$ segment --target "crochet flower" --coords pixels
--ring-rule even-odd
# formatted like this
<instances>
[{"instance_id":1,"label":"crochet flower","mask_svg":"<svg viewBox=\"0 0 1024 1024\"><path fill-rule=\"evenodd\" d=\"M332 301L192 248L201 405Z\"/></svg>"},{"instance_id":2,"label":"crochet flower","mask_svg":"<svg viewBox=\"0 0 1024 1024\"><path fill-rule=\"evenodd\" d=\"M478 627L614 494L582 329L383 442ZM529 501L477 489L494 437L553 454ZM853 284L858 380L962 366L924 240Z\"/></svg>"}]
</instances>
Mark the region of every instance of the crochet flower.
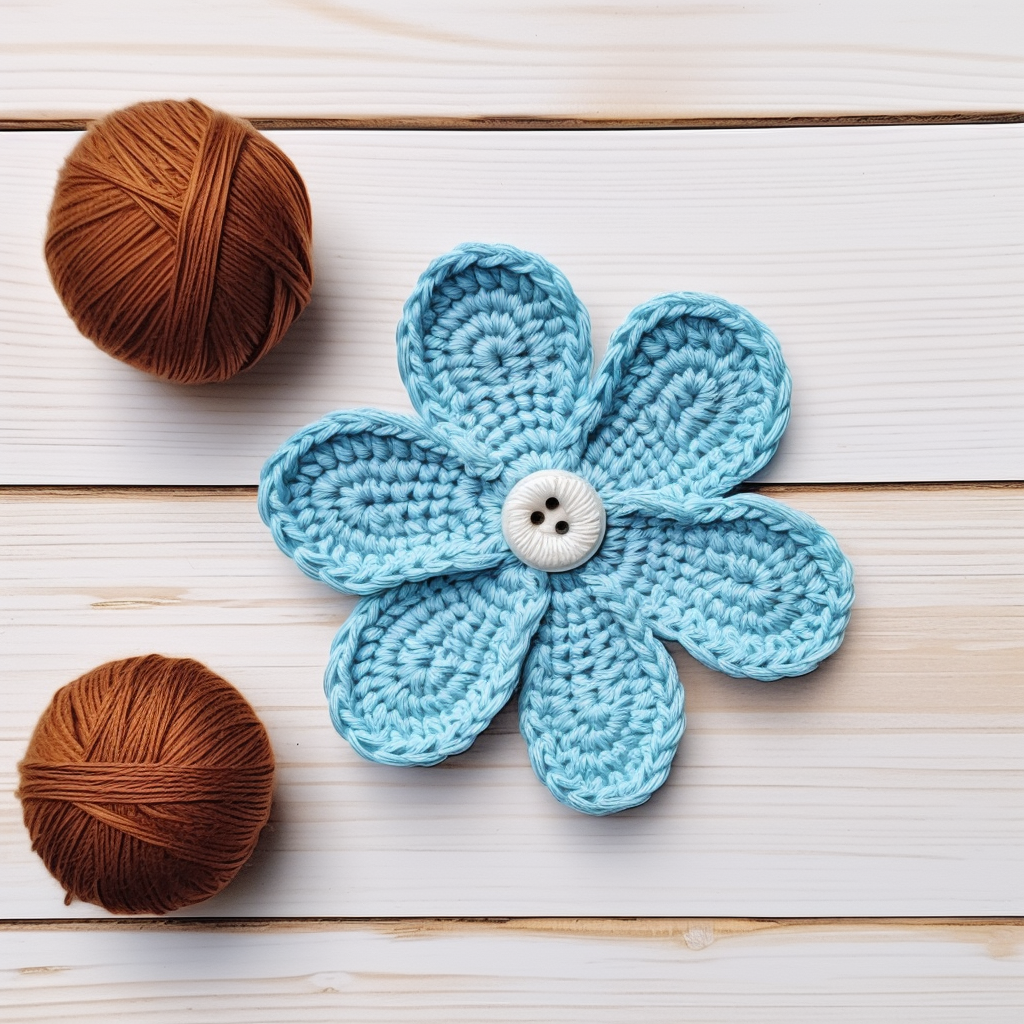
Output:
<instances>
[{"instance_id":1,"label":"crochet flower","mask_svg":"<svg viewBox=\"0 0 1024 1024\"><path fill-rule=\"evenodd\" d=\"M518 713L533 769L558 800L585 813L606 814L643 803L665 781L684 728L683 690L663 640L675 640L700 662L727 674L765 680L807 673L840 645L852 603L852 569L831 535L807 516L761 495L728 493L772 458L789 417L790 379L774 335L744 309L707 295L681 292L654 298L634 310L609 341L607 354L593 378L589 317L560 271L539 256L504 245L465 244L431 263L405 306L397 337L400 370L418 418L369 409L335 412L298 433L267 462L260 479L259 508L278 545L310 576L362 598L334 640L324 685L335 727L363 757L389 765L429 765L466 750L521 684Z\"/></svg>"}]
</instances>

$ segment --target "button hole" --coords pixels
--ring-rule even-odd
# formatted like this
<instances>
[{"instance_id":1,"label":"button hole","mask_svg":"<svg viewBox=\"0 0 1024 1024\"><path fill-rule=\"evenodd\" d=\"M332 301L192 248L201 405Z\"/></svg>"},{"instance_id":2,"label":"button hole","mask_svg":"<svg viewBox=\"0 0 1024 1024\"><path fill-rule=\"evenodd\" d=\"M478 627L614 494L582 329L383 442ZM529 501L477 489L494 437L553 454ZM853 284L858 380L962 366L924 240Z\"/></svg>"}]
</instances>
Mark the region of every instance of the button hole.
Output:
<instances>
[{"instance_id":1,"label":"button hole","mask_svg":"<svg viewBox=\"0 0 1024 1024\"><path fill-rule=\"evenodd\" d=\"M559 506L559 500L553 496L548 498L545 502L547 509L552 510Z\"/></svg>"},{"instance_id":2,"label":"button hole","mask_svg":"<svg viewBox=\"0 0 1024 1024\"><path fill-rule=\"evenodd\" d=\"M556 523L555 528L556 532L560 534L566 534L569 530L569 522L561 520Z\"/></svg>"},{"instance_id":3,"label":"button hole","mask_svg":"<svg viewBox=\"0 0 1024 1024\"><path fill-rule=\"evenodd\" d=\"M539 525L543 523L545 519L544 514L538 510L539 511L534 511L531 515L531 522L535 525Z\"/></svg>"}]
</instances>

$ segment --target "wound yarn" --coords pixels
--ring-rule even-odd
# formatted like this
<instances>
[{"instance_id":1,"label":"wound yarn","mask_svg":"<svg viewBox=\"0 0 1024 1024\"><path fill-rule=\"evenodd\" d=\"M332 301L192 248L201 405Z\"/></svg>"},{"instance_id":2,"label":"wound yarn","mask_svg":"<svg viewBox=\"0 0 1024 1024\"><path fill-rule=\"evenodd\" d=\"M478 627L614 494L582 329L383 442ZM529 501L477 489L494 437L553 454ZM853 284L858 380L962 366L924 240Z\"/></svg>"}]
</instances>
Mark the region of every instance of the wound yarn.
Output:
<instances>
[{"instance_id":1,"label":"wound yarn","mask_svg":"<svg viewBox=\"0 0 1024 1024\"><path fill-rule=\"evenodd\" d=\"M248 702L231 684L197 661L150 655L105 663L58 690L38 723L19 769L23 816L35 850L66 891L66 905L76 898L121 914L161 914L200 902L223 890L250 857L270 813L275 758L265 728Z\"/></svg>"},{"instance_id":2,"label":"wound yarn","mask_svg":"<svg viewBox=\"0 0 1024 1024\"><path fill-rule=\"evenodd\" d=\"M190 100L143 102L115 112L92 124L68 157L60 173L49 217L44 253L56 291L81 333L110 355L163 379L186 384L223 381L251 366L277 344L310 299L312 283L310 203L303 181L288 156L246 122Z\"/></svg>"}]
</instances>

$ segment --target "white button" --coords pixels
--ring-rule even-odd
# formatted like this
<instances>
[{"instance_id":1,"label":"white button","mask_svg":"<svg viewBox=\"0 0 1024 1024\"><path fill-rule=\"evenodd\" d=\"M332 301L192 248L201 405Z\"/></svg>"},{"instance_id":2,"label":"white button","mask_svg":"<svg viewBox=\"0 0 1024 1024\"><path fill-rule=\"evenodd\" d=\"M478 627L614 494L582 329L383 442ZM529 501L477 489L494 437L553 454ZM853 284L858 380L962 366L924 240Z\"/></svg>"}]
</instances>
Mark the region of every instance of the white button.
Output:
<instances>
[{"instance_id":1,"label":"white button","mask_svg":"<svg viewBox=\"0 0 1024 1024\"><path fill-rule=\"evenodd\" d=\"M502 533L511 550L528 566L550 572L561 572L575 568L587 561L598 549L605 535L606 519L603 503L594 488L580 476L563 470L551 469L536 472L519 481L508 493L502 509Z\"/></svg>"}]
</instances>

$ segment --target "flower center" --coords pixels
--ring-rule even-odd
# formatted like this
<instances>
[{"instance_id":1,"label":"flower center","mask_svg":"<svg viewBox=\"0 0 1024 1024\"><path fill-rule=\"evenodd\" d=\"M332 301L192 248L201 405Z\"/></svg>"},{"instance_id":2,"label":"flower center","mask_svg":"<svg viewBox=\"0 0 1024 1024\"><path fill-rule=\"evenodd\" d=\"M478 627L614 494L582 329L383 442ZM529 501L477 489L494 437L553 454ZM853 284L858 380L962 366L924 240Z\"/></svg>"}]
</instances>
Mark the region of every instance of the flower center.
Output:
<instances>
[{"instance_id":1,"label":"flower center","mask_svg":"<svg viewBox=\"0 0 1024 1024\"><path fill-rule=\"evenodd\" d=\"M504 538L515 555L531 567L550 572L563 572L577 567L587 561L598 549L605 535L606 520L604 507L595 489L580 476L563 470L549 469L532 473L515 484L506 497L502 510L502 530Z\"/></svg>"}]
</instances>

